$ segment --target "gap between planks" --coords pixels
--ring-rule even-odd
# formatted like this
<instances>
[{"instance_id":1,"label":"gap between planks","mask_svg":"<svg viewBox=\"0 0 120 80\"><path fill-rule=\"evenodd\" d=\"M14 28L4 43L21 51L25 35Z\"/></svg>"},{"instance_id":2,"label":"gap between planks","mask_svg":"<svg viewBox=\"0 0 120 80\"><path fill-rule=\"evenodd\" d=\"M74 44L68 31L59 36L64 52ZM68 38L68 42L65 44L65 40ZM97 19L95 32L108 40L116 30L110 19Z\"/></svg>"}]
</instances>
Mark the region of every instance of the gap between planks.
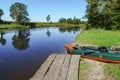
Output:
<instances>
[{"instance_id":1,"label":"gap between planks","mask_svg":"<svg viewBox=\"0 0 120 80\"><path fill-rule=\"evenodd\" d=\"M79 72L78 74L79 67L80 55L75 55L63 54L59 54L53 53L55 54L51 54L45 61L35 74L31 79L28 80L78 80L78 76Z\"/></svg>"}]
</instances>

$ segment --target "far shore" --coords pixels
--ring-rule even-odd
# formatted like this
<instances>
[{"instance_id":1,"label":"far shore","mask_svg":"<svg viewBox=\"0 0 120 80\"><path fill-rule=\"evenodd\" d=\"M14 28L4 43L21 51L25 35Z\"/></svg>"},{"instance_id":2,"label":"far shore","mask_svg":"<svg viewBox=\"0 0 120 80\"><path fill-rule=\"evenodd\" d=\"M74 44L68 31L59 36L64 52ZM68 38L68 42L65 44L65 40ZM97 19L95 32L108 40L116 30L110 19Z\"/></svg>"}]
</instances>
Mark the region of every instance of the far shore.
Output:
<instances>
[{"instance_id":1,"label":"far shore","mask_svg":"<svg viewBox=\"0 0 120 80\"><path fill-rule=\"evenodd\" d=\"M4 24L0 24L0 29L14 29L27 28L33 28L46 27L60 27L65 28L68 27L66 28L73 27L77 27L75 26L80 27L82 27L82 24L75 24L61 23L54 23L40 22L29 22L31 23L21 24L14 23Z\"/></svg>"}]
</instances>

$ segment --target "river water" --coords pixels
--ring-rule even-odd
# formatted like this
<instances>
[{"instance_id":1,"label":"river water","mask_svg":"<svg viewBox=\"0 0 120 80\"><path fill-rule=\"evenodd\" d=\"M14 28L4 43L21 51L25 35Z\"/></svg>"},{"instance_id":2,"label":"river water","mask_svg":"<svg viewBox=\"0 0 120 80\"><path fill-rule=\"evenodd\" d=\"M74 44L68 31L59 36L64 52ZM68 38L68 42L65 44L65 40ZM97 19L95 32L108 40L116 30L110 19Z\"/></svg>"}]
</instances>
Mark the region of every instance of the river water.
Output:
<instances>
[{"instance_id":1,"label":"river water","mask_svg":"<svg viewBox=\"0 0 120 80\"><path fill-rule=\"evenodd\" d=\"M0 80L27 80L32 77L37 70L48 56L52 53L57 53L59 54L64 53L64 44L68 44L72 43L75 38L76 35L81 32L81 29L79 28L64 28L54 27L51 27L47 28L40 28L28 29L12 30L0 31Z\"/></svg>"}]
</instances>

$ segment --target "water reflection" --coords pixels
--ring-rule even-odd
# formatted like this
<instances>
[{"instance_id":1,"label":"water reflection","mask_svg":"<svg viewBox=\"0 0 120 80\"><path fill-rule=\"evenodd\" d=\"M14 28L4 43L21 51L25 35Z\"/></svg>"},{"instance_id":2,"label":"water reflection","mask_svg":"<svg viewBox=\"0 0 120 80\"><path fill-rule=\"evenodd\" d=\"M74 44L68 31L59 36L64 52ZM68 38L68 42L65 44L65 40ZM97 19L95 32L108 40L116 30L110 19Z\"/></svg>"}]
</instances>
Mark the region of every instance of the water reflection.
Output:
<instances>
[{"instance_id":1,"label":"water reflection","mask_svg":"<svg viewBox=\"0 0 120 80\"><path fill-rule=\"evenodd\" d=\"M72 42L77 34L80 33L80 28L69 28L71 29L65 28L54 27L51 27L47 28L39 28L14 30L10 31L0 32L0 43L5 46L0 46L0 80L29 80L34 74L44 61L51 53L64 53L64 44L68 44Z\"/></svg>"},{"instance_id":2,"label":"water reflection","mask_svg":"<svg viewBox=\"0 0 120 80\"><path fill-rule=\"evenodd\" d=\"M47 28L47 30L46 34L49 38L51 35L51 31L50 33L49 28Z\"/></svg>"},{"instance_id":3,"label":"water reflection","mask_svg":"<svg viewBox=\"0 0 120 80\"><path fill-rule=\"evenodd\" d=\"M66 28L60 27L59 30L61 33L67 32L71 33L72 31L74 34L81 30L81 28L76 26L77 27L71 27L67 28L65 27Z\"/></svg>"},{"instance_id":4,"label":"water reflection","mask_svg":"<svg viewBox=\"0 0 120 80\"><path fill-rule=\"evenodd\" d=\"M6 43L6 39L3 38L3 35L5 35L5 32L4 31L0 31L0 43L3 45L7 44Z\"/></svg>"},{"instance_id":5,"label":"water reflection","mask_svg":"<svg viewBox=\"0 0 120 80\"><path fill-rule=\"evenodd\" d=\"M29 29L26 30L18 30L18 31L17 35L15 32L15 34L12 38L12 43L15 48L19 50L24 50L28 48L29 47L29 43L30 37L29 39L30 33Z\"/></svg>"}]
</instances>

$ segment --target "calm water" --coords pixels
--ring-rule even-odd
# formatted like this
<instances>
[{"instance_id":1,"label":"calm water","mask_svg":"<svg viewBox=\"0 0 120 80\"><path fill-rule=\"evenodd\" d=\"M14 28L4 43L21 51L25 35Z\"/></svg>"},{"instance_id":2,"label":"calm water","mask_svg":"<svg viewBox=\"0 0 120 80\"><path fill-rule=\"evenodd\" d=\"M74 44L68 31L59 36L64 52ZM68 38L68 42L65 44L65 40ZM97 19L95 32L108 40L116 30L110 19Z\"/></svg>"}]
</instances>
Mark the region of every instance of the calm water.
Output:
<instances>
[{"instance_id":1,"label":"calm water","mask_svg":"<svg viewBox=\"0 0 120 80\"><path fill-rule=\"evenodd\" d=\"M41 28L29 29L23 30L5 31L0 31L0 80L27 80L31 77L33 76L33 75L41 65L46 58L52 53L56 53L54 52L60 53L64 53L64 44L69 43L67 44L72 43L72 42L77 34L80 33L81 30L77 28L65 29L60 29L57 27L53 27L49 28Z\"/></svg>"}]
</instances>

